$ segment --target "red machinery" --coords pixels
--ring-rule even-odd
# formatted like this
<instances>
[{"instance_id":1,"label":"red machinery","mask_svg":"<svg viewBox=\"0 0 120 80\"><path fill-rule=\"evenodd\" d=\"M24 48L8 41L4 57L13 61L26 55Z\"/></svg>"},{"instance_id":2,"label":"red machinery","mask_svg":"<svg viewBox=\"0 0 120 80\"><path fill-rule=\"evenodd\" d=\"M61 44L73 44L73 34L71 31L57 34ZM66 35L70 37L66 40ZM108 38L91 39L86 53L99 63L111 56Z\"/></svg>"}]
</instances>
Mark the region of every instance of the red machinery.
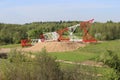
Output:
<instances>
[{"instance_id":1,"label":"red machinery","mask_svg":"<svg viewBox=\"0 0 120 80\"><path fill-rule=\"evenodd\" d=\"M41 42L44 42L45 41L45 37L42 33L40 36Z\"/></svg>"},{"instance_id":2,"label":"red machinery","mask_svg":"<svg viewBox=\"0 0 120 80\"><path fill-rule=\"evenodd\" d=\"M92 23L94 19L91 20L83 22L80 23L80 26L83 31L84 31L83 36L83 42L97 42L97 40L89 34L88 30L91 26Z\"/></svg>"},{"instance_id":3,"label":"red machinery","mask_svg":"<svg viewBox=\"0 0 120 80\"><path fill-rule=\"evenodd\" d=\"M52 36L53 40L62 41L70 41L70 38L67 38L63 37L63 33L65 32L69 32L71 36L72 34L79 25L80 27L83 31L83 42L91 42L89 43L93 42L97 42L97 40L89 34L89 31L88 33L90 26L91 28L91 25L94 19L91 20L82 22L81 21L80 25L78 24L73 26L58 30L59 31L48 33L50 34L41 34L40 36L41 42L43 42L48 39L45 38L50 37ZM23 47L27 46L31 46L31 40L25 39L23 40L21 40L21 46Z\"/></svg>"},{"instance_id":4,"label":"red machinery","mask_svg":"<svg viewBox=\"0 0 120 80\"><path fill-rule=\"evenodd\" d=\"M59 41L69 41L70 39L69 38L65 38L63 37L63 33L69 30L68 28L66 28L56 31L59 35L58 40Z\"/></svg>"},{"instance_id":5,"label":"red machinery","mask_svg":"<svg viewBox=\"0 0 120 80\"><path fill-rule=\"evenodd\" d=\"M92 23L94 19L91 20L82 22L79 24L69 27L62 29L59 30L53 33L55 34L53 35L51 35L53 37L54 35L54 41L55 40L60 41L70 41L70 38L67 38L63 37L63 33L65 32L69 32L70 35L68 36L72 36L73 33L78 26L80 26L80 27L83 31L83 42L97 42L97 40L89 34L89 31L88 33L90 26L91 28ZM49 38L50 36L50 32L49 34L44 34L40 35L40 38L43 43L45 39L46 41L48 36ZM53 34L52 31L51 34ZM48 40L49 40L49 39L48 38Z\"/></svg>"},{"instance_id":6,"label":"red machinery","mask_svg":"<svg viewBox=\"0 0 120 80\"><path fill-rule=\"evenodd\" d=\"M30 40L26 39L22 40L21 41L21 46L23 47L28 46L32 46L30 42L32 42Z\"/></svg>"}]
</instances>

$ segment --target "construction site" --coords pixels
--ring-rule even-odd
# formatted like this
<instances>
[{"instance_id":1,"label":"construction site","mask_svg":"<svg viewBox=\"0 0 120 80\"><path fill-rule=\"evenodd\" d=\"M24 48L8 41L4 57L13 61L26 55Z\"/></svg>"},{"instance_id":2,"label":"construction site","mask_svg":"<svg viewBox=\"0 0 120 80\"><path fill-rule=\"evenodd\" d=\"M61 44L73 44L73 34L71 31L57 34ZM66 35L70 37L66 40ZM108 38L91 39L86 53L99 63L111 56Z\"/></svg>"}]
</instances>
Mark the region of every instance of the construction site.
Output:
<instances>
[{"instance_id":1,"label":"construction site","mask_svg":"<svg viewBox=\"0 0 120 80\"><path fill-rule=\"evenodd\" d=\"M23 47L22 49L23 51L32 52L38 52L42 50L44 48L49 52L56 52L71 51L78 49L78 48L86 46L87 43L96 43L97 41L94 37L89 34L89 29L91 26L94 20L95 19L90 20L81 22L78 24L68 27L66 27L62 29L52 32L47 32L43 34L40 34L40 38L38 39L25 39L21 40L21 46ZM82 38L78 38L78 37L74 35L74 33L77 28L80 28L81 29L83 33ZM67 32L67 33L69 34L65 35L63 34Z\"/></svg>"},{"instance_id":2,"label":"construction site","mask_svg":"<svg viewBox=\"0 0 120 80\"><path fill-rule=\"evenodd\" d=\"M120 44L120 40L107 41L98 41L98 40L110 38L113 37L110 33L110 37L108 35L109 30L113 31L113 30L118 28L117 24L111 23L106 23L102 25L98 24L100 23L95 23L93 25L94 18L90 20L81 22L77 22L73 24L70 24L69 27L64 27L59 24L61 23L56 24L61 26L61 27L57 29L57 28L51 31L49 30L48 32L44 30L43 29L44 32L42 34L36 33L37 34L31 33L38 36L40 38L32 37L31 38L27 36L26 38L21 40L21 38L20 37L21 44L16 44L1 46L0 51L0 62L1 60L0 67L1 71L0 73L0 77L3 72L3 77L6 76L6 78L7 78L6 73L11 76L11 72L13 76L14 77L10 80L16 80L20 75L20 80L31 80L35 78L36 77L36 79L41 76L36 74L43 74L44 71L46 77L48 78L48 76L46 76L46 74L51 76L51 72L56 75L54 72L56 68L55 66L60 67L59 70L61 70L65 77L67 72L68 77L72 75L75 77L73 74L77 74L76 77L80 77L81 78L77 79L74 80L78 80L86 78L85 80L110 80L108 76L111 76L111 74L116 73L116 69L119 69L119 63L120 63L119 55L120 49L119 50ZM116 66L114 72L113 70L114 68L110 67L112 66L107 64L104 62L113 62L112 65L117 64L118 66ZM55 79L56 80L71 80L68 78L69 79L64 78L66 79ZM107 25L111 25L110 30ZM18 75L15 79L14 79L16 74ZM29 77L31 78L27 79L26 78L26 74L28 78ZM23 27L23 31L25 29L24 25ZM115 76L118 75L119 77L119 74L115 74ZM28 25L28 28L30 28L30 25ZM37 28L32 25L34 28L31 29ZM102 35L106 33L106 36ZM96 34L98 34L98 37L96 37ZM21 78L21 77L25 77L25 79ZM116 28L112 26L114 26L115 24ZM30 77L34 75L35 77ZM4 79L5 80L9 80L10 79ZM116 29L114 32L117 32ZM42 27L46 27L45 25ZM102 26L104 25L108 27ZM51 79L51 80L55 80L53 79L55 78ZM53 26L52 24L50 27ZM96 25L100 25L101 26L98 26ZM91 78L88 76L93 77ZM4 80L3 79L0 79L0 80ZM55 71L58 72L58 70ZM42 24L44 23L39 23ZM90 32L92 31L93 33ZM40 79L41 80L44 78ZM94 78L96 79L91 79ZM49 80L49 79L45 79L48 80ZM120 79L115 79L118 80Z\"/></svg>"}]
</instances>

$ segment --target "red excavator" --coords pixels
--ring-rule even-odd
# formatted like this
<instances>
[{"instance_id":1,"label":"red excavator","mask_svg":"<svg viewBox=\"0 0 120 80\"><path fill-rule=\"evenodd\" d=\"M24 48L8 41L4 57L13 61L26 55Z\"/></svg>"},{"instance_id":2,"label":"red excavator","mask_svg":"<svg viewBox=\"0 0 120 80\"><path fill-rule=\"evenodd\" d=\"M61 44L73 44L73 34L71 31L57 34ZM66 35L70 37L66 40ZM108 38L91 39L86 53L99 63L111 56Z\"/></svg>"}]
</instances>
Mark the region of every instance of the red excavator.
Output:
<instances>
[{"instance_id":1,"label":"red excavator","mask_svg":"<svg viewBox=\"0 0 120 80\"><path fill-rule=\"evenodd\" d=\"M24 40L21 40L21 46L24 47L29 46L33 46L31 44L31 40L26 39L22 39Z\"/></svg>"},{"instance_id":2,"label":"red excavator","mask_svg":"<svg viewBox=\"0 0 120 80\"><path fill-rule=\"evenodd\" d=\"M63 37L63 33L68 31L70 29L66 28L63 28L65 29L61 29L57 31L56 31L59 35L58 39L56 40L61 41L69 41L71 39Z\"/></svg>"},{"instance_id":3,"label":"red excavator","mask_svg":"<svg viewBox=\"0 0 120 80\"><path fill-rule=\"evenodd\" d=\"M44 34L41 34L40 36L41 42L44 42L45 41L45 37Z\"/></svg>"},{"instance_id":4,"label":"red excavator","mask_svg":"<svg viewBox=\"0 0 120 80\"><path fill-rule=\"evenodd\" d=\"M56 36L55 39L55 40L60 41L70 41L70 38L67 38L63 37L63 35L65 32L69 32L71 35L79 25L80 27L83 31L83 37L82 41L85 42L89 42L89 43L93 42L97 42L97 41L94 37L89 34L89 29L91 26L94 19L91 20L82 22L81 21L80 25L78 24L73 26L58 30L59 31L54 32L54 35L52 36ZM22 39L24 40L21 40L21 43L22 47L29 46L31 46L31 42L30 44L31 40L26 39ZM41 34L40 36L41 42L43 42L47 39L45 39L45 34ZM51 33L52 33L52 32L51 31ZM56 37L57 37L57 38L56 39Z\"/></svg>"},{"instance_id":5,"label":"red excavator","mask_svg":"<svg viewBox=\"0 0 120 80\"><path fill-rule=\"evenodd\" d=\"M89 28L91 27L92 23L94 20L93 18L92 20L86 21L81 22L79 26L80 26L80 27L83 31L83 37L82 41L85 42L94 43L92 42L97 42L97 41L94 37L89 34ZM69 28L71 27L69 27L62 29L57 31L57 32L59 35L58 41L69 41L71 39L69 38L65 38L63 37L63 33L69 31ZM76 28L78 25L79 24L72 26L74 27L73 30L75 28L76 30Z\"/></svg>"}]
</instances>

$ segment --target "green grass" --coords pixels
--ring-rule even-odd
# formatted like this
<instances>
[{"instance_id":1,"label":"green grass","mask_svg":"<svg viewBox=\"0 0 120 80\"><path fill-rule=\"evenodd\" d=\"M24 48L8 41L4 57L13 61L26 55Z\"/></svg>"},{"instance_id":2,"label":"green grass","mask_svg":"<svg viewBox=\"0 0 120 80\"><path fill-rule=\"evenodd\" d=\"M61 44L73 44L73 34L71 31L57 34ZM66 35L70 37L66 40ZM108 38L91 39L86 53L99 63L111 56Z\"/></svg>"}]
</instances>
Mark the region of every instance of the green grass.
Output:
<instances>
[{"instance_id":1,"label":"green grass","mask_svg":"<svg viewBox=\"0 0 120 80\"><path fill-rule=\"evenodd\" d=\"M100 43L94 44L90 44L83 48L79 48L78 50L66 52L55 52L49 53L50 55L56 57L57 59L71 61L77 61L80 62L78 61L92 60L90 59L94 60L97 56L98 57L107 50L112 50L114 52L119 54L120 50L119 46L120 48L120 40L115 40L113 41L107 41Z\"/></svg>"},{"instance_id":2,"label":"green grass","mask_svg":"<svg viewBox=\"0 0 120 80\"><path fill-rule=\"evenodd\" d=\"M4 45L0 46L0 48L12 48L21 47L21 45L19 44L10 44L8 45Z\"/></svg>"},{"instance_id":3,"label":"green grass","mask_svg":"<svg viewBox=\"0 0 120 80\"><path fill-rule=\"evenodd\" d=\"M115 52L120 52L120 47L119 49L120 45L120 40L115 40L111 41L107 41L100 43L95 44L91 44L83 48L80 48L79 51L87 52L100 54L101 53L102 53L107 50L111 50Z\"/></svg>"},{"instance_id":4,"label":"green grass","mask_svg":"<svg viewBox=\"0 0 120 80\"><path fill-rule=\"evenodd\" d=\"M87 60L92 59L98 56L98 54L90 53L78 51L73 51L69 52L60 52L50 53L51 56L57 57L58 60L63 60L70 61L74 61L78 62Z\"/></svg>"},{"instance_id":5,"label":"green grass","mask_svg":"<svg viewBox=\"0 0 120 80\"><path fill-rule=\"evenodd\" d=\"M115 53L117 53L120 57L120 40L115 40L111 41L105 41L101 43L94 44L90 44L83 48L80 48L77 50L69 52L60 52L50 53L51 56L55 56L57 59L71 61L75 61L77 62L89 60L97 60L95 59L101 55L101 54L106 52L106 50L110 50L114 52ZM89 70L91 70L92 73L102 74L103 75L101 79L99 80L108 80L108 77L110 77L112 73L113 75L114 73L113 69L104 67L97 68L99 67L85 66L84 66L79 68L82 69L84 71L86 71L86 69ZM76 65L63 63L60 63L62 69L73 69L77 66Z\"/></svg>"},{"instance_id":6,"label":"green grass","mask_svg":"<svg viewBox=\"0 0 120 80\"><path fill-rule=\"evenodd\" d=\"M107 41L100 43L94 44L90 44L83 48L79 48L78 50L65 52L55 52L49 53L49 55L55 57L59 60L63 60L70 61L80 62L88 60L94 60L107 50L110 50L114 52L119 54L120 56L119 52L120 54L120 47L119 49L120 45L120 40L116 40L112 41ZM103 67L100 68L91 66L82 66L78 69L81 69L83 71L90 71L92 73L102 74L103 76L104 77L100 80L107 80L107 79L113 71L111 68L107 68ZM77 68L76 67L76 65L63 63L60 63L60 65L61 69L65 69L69 70ZM16 44L14 45L10 45L0 46L0 48L9 48L16 47L20 47L20 44Z\"/></svg>"},{"instance_id":7,"label":"green grass","mask_svg":"<svg viewBox=\"0 0 120 80\"><path fill-rule=\"evenodd\" d=\"M101 75L100 79L97 80L108 80L108 77L112 76L109 74L113 73L113 69L112 69L108 67L107 68L105 67L99 67L87 66L83 65L82 67L82 65L78 65L70 64L60 63L61 69L65 70L63 69L67 70L77 69L84 72L90 72L91 74L95 74L99 75L97 74ZM74 71L75 70L73 70L73 71Z\"/></svg>"}]
</instances>

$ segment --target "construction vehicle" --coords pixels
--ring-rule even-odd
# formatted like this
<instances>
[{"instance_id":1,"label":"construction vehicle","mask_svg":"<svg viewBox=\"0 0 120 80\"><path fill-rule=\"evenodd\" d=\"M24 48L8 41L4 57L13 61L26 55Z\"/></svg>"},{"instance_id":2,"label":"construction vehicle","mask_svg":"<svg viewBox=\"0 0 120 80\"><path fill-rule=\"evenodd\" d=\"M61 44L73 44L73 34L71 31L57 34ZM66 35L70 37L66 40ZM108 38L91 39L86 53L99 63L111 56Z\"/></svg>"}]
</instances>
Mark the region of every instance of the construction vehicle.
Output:
<instances>
[{"instance_id":1,"label":"construction vehicle","mask_svg":"<svg viewBox=\"0 0 120 80\"><path fill-rule=\"evenodd\" d=\"M63 28L65 29L61 29L57 31L55 32L57 32L59 36L57 40L60 41L69 41L71 39L63 37L63 33L68 31L70 29L66 28Z\"/></svg>"},{"instance_id":2,"label":"construction vehicle","mask_svg":"<svg viewBox=\"0 0 120 80\"><path fill-rule=\"evenodd\" d=\"M71 41L72 37L73 39L73 34L77 27L80 26L80 27L83 31L83 35L82 42L87 42L92 43L93 42L97 42L97 41L94 37L89 34L89 29L91 26L94 20L95 19L91 19L91 20L81 22L81 23L73 26L62 29L57 31L58 35L59 33L58 41ZM69 36L71 37L68 38L64 38L63 35L64 32L68 32L67 31L69 32Z\"/></svg>"},{"instance_id":3,"label":"construction vehicle","mask_svg":"<svg viewBox=\"0 0 120 80\"><path fill-rule=\"evenodd\" d=\"M81 25L79 24L69 27L64 28L56 31L55 32L51 32L43 34L40 35L40 39L43 40L45 40L40 42L49 41L71 41L72 37L73 39L73 34L77 27ZM64 37L63 34L66 32L70 33L69 34L69 36L68 37Z\"/></svg>"},{"instance_id":4,"label":"construction vehicle","mask_svg":"<svg viewBox=\"0 0 120 80\"><path fill-rule=\"evenodd\" d=\"M74 41L73 38L74 35L73 34L77 27L79 26L81 30L82 28L83 32L83 35L82 42L87 42L92 43L93 42L97 42L97 41L94 37L89 34L89 29L91 26L94 19L91 20L80 22L80 24L74 25L70 27L67 27L63 29L58 30L54 32L51 32L43 34L40 35L40 39L35 40L37 39L33 40L35 39L31 40L33 39L29 40L25 39L26 40L21 40L21 43L22 47L29 46L33 45L30 43L34 42L38 42L51 41L60 41L58 42L63 41ZM63 37L63 35L66 31L67 32L69 33L69 37L65 38L67 37ZM80 41L82 40L78 40L76 41Z\"/></svg>"},{"instance_id":5,"label":"construction vehicle","mask_svg":"<svg viewBox=\"0 0 120 80\"><path fill-rule=\"evenodd\" d=\"M97 42L97 41L94 37L89 34L89 31L88 31L91 26L94 19L91 20L87 21L85 21L80 23L80 27L83 31L84 32L83 35L83 42L89 42L89 43L93 42Z\"/></svg>"},{"instance_id":6,"label":"construction vehicle","mask_svg":"<svg viewBox=\"0 0 120 80\"><path fill-rule=\"evenodd\" d=\"M21 46L24 47L29 46L33 46L31 44L31 40L26 39L22 39L24 40L21 40Z\"/></svg>"}]
</instances>

